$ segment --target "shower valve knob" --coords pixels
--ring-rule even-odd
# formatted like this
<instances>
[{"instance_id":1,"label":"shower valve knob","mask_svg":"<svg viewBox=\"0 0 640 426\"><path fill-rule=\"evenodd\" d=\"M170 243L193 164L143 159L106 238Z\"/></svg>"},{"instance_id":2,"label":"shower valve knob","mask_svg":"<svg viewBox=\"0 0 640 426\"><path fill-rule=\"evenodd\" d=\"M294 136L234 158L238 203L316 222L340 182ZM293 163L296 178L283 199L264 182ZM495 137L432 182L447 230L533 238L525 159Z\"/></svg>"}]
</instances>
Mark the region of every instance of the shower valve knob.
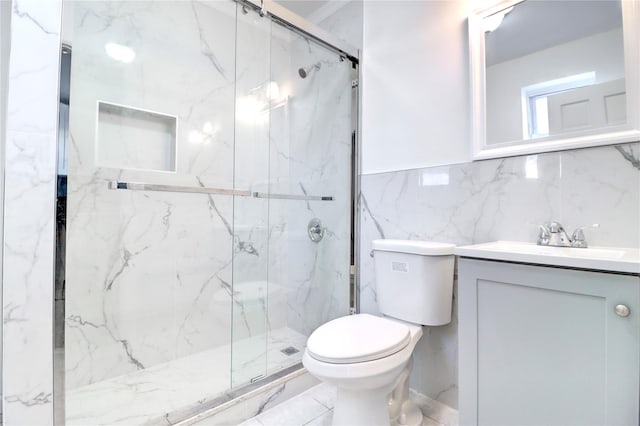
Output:
<instances>
[{"instance_id":1,"label":"shower valve knob","mask_svg":"<svg viewBox=\"0 0 640 426\"><path fill-rule=\"evenodd\" d=\"M308 227L308 235L311 240L316 243L320 242L323 238L324 234L324 230L322 226L322 222L319 219L315 218L309 222Z\"/></svg>"}]
</instances>

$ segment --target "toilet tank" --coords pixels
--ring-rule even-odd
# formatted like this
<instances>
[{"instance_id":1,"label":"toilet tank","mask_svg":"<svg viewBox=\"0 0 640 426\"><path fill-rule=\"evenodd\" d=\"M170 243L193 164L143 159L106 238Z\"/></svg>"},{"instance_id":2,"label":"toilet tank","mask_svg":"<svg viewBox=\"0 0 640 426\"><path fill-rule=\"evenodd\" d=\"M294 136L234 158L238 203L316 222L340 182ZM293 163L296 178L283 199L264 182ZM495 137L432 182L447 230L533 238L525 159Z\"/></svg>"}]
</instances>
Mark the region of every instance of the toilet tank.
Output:
<instances>
[{"instance_id":1,"label":"toilet tank","mask_svg":"<svg viewBox=\"0 0 640 426\"><path fill-rule=\"evenodd\" d=\"M454 266L453 244L421 241L395 240L374 240L372 244L374 258L376 291L379 310L385 315L413 323L432 326L448 324L451 320L451 315Z\"/></svg>"}]
</instances>

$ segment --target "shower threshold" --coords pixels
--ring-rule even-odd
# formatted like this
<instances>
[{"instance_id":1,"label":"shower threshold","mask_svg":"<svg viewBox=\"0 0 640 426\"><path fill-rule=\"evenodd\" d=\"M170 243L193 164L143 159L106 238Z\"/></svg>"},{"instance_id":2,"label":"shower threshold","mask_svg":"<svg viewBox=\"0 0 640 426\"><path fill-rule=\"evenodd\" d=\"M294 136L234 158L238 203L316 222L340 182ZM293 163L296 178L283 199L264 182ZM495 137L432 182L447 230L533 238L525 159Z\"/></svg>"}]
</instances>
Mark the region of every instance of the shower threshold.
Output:
<instances>
[{"instance_id":1,"label":"shower threshold","mask_svg":"<svg viewBox=\"0 0 640 426\"><path fill-rule=\"evenodd\" d=\"M269 332L266 359L263 353L257 357L248 350L243 352L244 347L250 348L264 342L265 335L252 337L234 342L234 371L219 371L221 366L229 366L231 362L231 346L227 345L177 359L148 368L67 391L65 397L65 425L133 425L156 424L160 419L164 419L163 423L170 424L169 419L174 417L172 413L196 412L200 410L208 409L230 391L231 373L236 384L248 383L252 377L238 377L244 371L254 371L265 363L268 376L300 362L302 352L306 344L306 336L286 327ZM291 356L284 354L281 349L288 346L297 348L302 351Z\"/></svg>"}]
</instances>

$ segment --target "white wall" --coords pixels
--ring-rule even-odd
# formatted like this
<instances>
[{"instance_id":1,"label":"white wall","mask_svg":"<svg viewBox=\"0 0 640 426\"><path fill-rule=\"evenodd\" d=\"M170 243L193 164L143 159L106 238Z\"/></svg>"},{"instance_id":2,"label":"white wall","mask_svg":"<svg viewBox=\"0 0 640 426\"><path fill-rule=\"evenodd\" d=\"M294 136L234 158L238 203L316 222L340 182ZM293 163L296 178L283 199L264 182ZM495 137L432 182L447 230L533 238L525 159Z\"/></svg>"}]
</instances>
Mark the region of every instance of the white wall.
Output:
<instances>
[{"instance_id":1,"label":"white wall","mask_svg":"<svg viewBox=\"0 0 640 426\"><path fill-rule=\"evenodd\" d=\"M467 0L453 1L370 1L364 3L364 25L362 71L362 173L367 174L468 161L471 157L470 140L468 56Z\"/></svg>"}]
</instances>

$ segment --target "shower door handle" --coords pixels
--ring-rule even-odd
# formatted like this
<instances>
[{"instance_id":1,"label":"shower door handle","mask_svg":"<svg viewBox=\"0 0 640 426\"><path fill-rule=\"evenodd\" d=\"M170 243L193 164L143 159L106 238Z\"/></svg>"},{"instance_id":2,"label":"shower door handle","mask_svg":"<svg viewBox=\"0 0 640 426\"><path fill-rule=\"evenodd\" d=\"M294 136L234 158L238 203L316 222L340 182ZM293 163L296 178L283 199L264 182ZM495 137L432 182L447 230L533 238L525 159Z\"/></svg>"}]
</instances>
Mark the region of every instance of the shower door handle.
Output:
<instances>
[{"instance_id":1,"label":"shower door handle","mask_svg":"<svg viewBox=\"0 0 640 426\"><path fill-rule=\"evenodd\" d=\"M333 201L333 196L325 196L303 195L254 192L249 190L239 189L232 189L209 187L204 187L184 186L134 182L114 181L108 181L108 188L111 190L135 190L148 191L171 192L211 194L237 196L243 196L257 198L294 200L313 201Z\"/></svg>"},{"instance_id":2,"label":"shower door handle","mask_svg":"<svg viewBox=\"0 0 640 426\"><path fill-rule=\"evenodd\" d=\"M252 196L251 191L247 190L232 189L209 187L203 187L183 186L145 183L126 182L116 181L110 181L108 184L108 188L112 190L137 190L148 191L171 192L193 193L225 195L248 196Z\"/></svg>"}]
</instances>

